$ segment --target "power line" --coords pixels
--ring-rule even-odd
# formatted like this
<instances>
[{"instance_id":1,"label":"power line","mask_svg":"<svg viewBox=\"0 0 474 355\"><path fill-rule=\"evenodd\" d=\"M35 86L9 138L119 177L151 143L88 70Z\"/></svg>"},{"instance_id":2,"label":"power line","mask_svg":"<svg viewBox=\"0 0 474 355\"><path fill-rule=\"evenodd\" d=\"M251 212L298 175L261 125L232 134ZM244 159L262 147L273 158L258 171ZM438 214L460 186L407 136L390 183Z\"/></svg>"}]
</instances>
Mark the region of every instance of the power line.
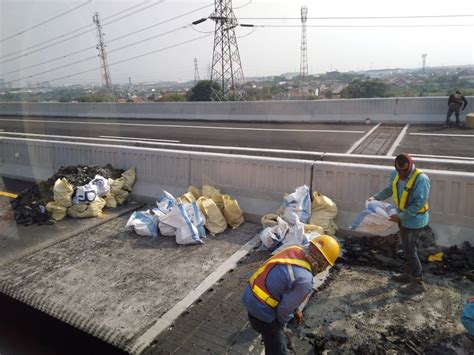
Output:
<instances>
[{"instance_id":1,"label":"power line","mask_svg":"<svg viewBox=\"0 0 474 355\"><path fill-rule=\"evenodd\" d=\"M74 11L92 2L92 0L89 0L77 6L64 12L52 17L52 18L46 20L37 24L27 28L15 34L9 36L2 39L0 39L0 43L15 37L23 34L33 29L50 22L56 19Z\"/></svg>"},{"instance_id":2,"label":"power line","mask_svg":"<svg viewBox=\"0 0 474 355\"><path fill-rule=\"evenodd\" d=\"M174 17L154 24L140 29L122 36L109 40L108 39L108 43L110 43L118 40L135 34L149 29L163 24L167 23L185 16L209 7L214 6L212 5L207 5L191 11L190 11Z\"/></svg>"},{"instance_id":3,"label":"power line","mask_svg":"<svg viewBox=\"0 0 474 355\"><path fill-rule=\"evenodd\" d=\"M474 15L468 14L463 14L459 15L424 15L402 16L364 16L330 17L307 17L308 20L340 20L349 19L353 20L366 19L408 19L431 18L446 18L469 17L474 17ZM252 20L301 20L301 17L239 17L239 19Z\"/></svg>"},{"instance_id":4,"label":"power line","mask_svg":"<svg viewBox=\"0 0 474 355\"><path fill-rule=\"evenodd\" d=\"M53 38L22 49L2 56L0 56L0 59L24 52L26 50L34 48L53 41L57 39L63 38L68 35L74 33L83 29L92 27L94 26L91 24L86 25L56 37ZM94 27L88 30L54 43L50 45L42 47L38 49L15 57L4 61L0 63L1 64L20 58L27 55L35 53L44 49L46 49L56 45L75 38L87 33L96 31ZM105 22L104 25L110 24L137 13L164 2L164 0L160 0L136 11L121 17L108 22ZM135 5L126 9L120 11L114 14L104 18L104 20L112 18L117 16L123 13L131 10L145 3L150 2L147 0L139 5Z\"/></svg>"},{"instance_id":5,"label":"power line","mask_svg":"<svg viewBox=\"0 0 474 355\"><path fill-rule=\"evenodd\" d=\"M154 24L140 29L122 36L112 39L107 41L109 44L113 42L130 36L135 34L149 29L172 21L193 13L214 5L207 5L194 10L193 10L171 18ZM16 70L5 73L2 75L7 75L12 74L17 72L35 67L53 62L58 60L63 59L76 54L95 48L95 46L91 46L93 47L88 47L65 55L57 57L47 61ZM155 38L171 32L165 32L167 33L157 35L155 36L149 37L149 39ZM109 51L109 53L119 50L120 49L114 49L116 50ZM178 28L181 29L188 26ZM145 40L138 42L137 43L143 42ZM120 48L126 48L125 46ZM111 16L107 17L110 18Z\"/></svg>"},{"instance_id":6,"label":"power line","mask_svg":"<svg viewBox=\"0 0 474 355\"><path fill-rule=\"evenodd\" d=\"M92 32L96 30L95 29L91 29L86 31L80 32L80 33L49 45L39 48L30 52L25 53L21 55L2 61L0 64L2 64L16 60L16 59L24 57L29 55L43 50L52 47L56 45L70 40L80 36L86 33Z\"/></svg>"},{"instance_id":7,"label":"power line","mask_svg":"<svg viewBox=\"0 0 474 355\"><path fill-rule=\"evenodd\" d=\"M7 82L7 84L23 80L28 79L44 74L55 71L61 69L97 58L97 54L93 56L89 57L70 63L57 67L44 71L26 76ZM115 49L108 51L108 54L134 46L153 39L187 28L192 25L184 25L186 26L181 26L171 30L152 36L136 42L131 43Z\"/></svg>"},{"instance_id":8,"label":"power line","mask_svg":"<svg viewBox=\"0 0 474 355\"><path fill-rule=\"evenodd\" d=\"M92 47L85 48L68 54L58 57L49 60L44 62L39 63L26 67L5 73L3 73L4 76L19 72L25 70L30 69L35 67L53 62L58 60L63 59L76 54L83 52L87 50L94 49L97 47L95 46L90 46Z\"/></svg>"},{"instance_id":9,"label":"power line","mask_svg":"<svg viewBox=\"0 0 474 355\"><path fill-rule=\"evenodd\" d=\"M252 2L252 0L249 0L249 2L245 4L238 7L233 7L234 11L235 9L239 9L249 6Z\"/></svg>"},{"instance_id":10,"label":"power line","mask_svg":"<svg viewBox=\"0 0 474 355\"><path fill-rule=\"evenodd\" d=\"M428 24L426 25L307 25L307 27L318 28L402 28L406 27L410 28L423 27L470 27L474 26L474 24L452 24L438 25L434 24L430 25ZM300 28L300 25L254 25L250 27L271 28Z\"/></svg>"},{"instance_id":11,"label":"power line","mask_svg":"<svg viewBox=\"0 0 474 355\"><path fill-rule=\"evenodd\" d=\"M189 40L185 41L166 47L156 50L144 53L140 55L129 58L116 62L109 64L109 67L115 65L123 63L132 60L140 58L159 52L170 49L189 43L205 38L211 36L209 35L205 35ZM46 81L50 82L59 80L83 74L97 70L101 68L101 66L90 69L64 76L48 80Z\"/></svg>"}]
</instances>

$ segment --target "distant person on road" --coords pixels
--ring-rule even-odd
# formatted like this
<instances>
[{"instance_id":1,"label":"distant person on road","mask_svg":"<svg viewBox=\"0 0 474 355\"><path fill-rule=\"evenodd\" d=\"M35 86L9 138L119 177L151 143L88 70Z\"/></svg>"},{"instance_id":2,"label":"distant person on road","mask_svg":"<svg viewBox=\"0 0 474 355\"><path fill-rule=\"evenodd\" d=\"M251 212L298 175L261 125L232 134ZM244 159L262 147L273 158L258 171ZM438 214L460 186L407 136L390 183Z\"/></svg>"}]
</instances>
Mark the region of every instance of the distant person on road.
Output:
<instances>
[{"instance_id":1,"label":"distant person on road","mask_svg":"<svg viewBox=\"0 0 474 355\"><path fill-rule=\"evenodd\" d=\"M429 208L428 201L431 184L430 180L427 175L420 170L416 168L410 155L406 154L400 154L395 159L395 170L391 175L389 186L368 199L383 200L392 197L398 212L399 213L390 217L391 221L399 225L404 257L405 259L403 274L396 274L392 276L391 280L404 284L399 290L400 293L406 295L414 295L423 293L426 289L422 280L422 268L418 254L417 247L417 242L429 221Z\"/></svg>"},{"instance_id":2,"label":"distant person on road","mask_svg":"<svg viewBox=\"0 0 474 355\"><path fill-rule=\"evenodd\" d=\"M313 286L313 276L323 271L329 266L333 266L340 252L339 244L332 236L322 235L312 239L307 249L296 245L287 247L267 260L251 277L242 297L242 301L247 310L250 323L253 329L261 334L265 347L265 354L272 355L287 354L287 348L285 336L287 322L294 318L297 323L301 324L303 320L303 313L299 308L311 291Z\"/></svg>"},{"instance_id":3,"label":"distant person on road","mask_svg":"<svg viewBox=\"0 0 474 355\"><path fill-rule=\"evenodd\" d=\"M447 113L445 127L448 127L450 124L450 118L453 112L454 114L455 112L456 123L456 127L457 125L459 128L460 123L460 111L465 109L468 103L468 102L464 96L462 95L460 91L456 91L455 93L450 95L448 99L448 111Z\"/></svg>"}]
</instances>

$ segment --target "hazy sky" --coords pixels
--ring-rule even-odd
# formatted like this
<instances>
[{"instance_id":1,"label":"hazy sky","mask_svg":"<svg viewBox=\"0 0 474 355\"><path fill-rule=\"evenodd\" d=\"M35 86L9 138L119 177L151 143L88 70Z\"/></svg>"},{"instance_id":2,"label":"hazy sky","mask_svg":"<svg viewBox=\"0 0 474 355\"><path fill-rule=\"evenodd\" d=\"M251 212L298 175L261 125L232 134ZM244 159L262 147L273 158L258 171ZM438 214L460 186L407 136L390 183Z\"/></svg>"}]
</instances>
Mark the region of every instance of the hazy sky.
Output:
<instances>
[{"instance_id":1,"label":"hazy sky","mask_svg":"<svg viewBox=\"0 0 474 355\"><path fill-rule=\"evenodd\" d=\"M0 77L8 81L36 75L11 84L16 87L40 81L51 80L95 68L100 65L98 57L40 75L36 74L98 55L95 46L97 41L92 20L93 13L97 11L103 20L106 43L111 40L107 47L112 82L127 82L129 77L135 82L171 80L188 81L194 78L194 58L197 58L201 78L207 78L212 55L214 23L210 20L197 26L190 26L121 50L113 50L190 24L195 20L212 14L214 1L198 0L165 0L157 5L112 23L106 23L126 14L107 19L111 15L134 6L138 9L160 2L160 0L131 0L125 1L103 0L63 1L29 0L0 0L0 63ZM427 53L426 66L474 64L474 27L343 27L314 27L310 26L373 25L449 25L474 24L474 17L357 20L337 19L311 19L311 17L325 17L474 15L474 1L418 0L379 1L371 0L310 1L290 0L233 0L233 8L239 22L260 25L294 25L295 27L236 28L243 70L246 77L270 75L299 71L301 36L300 8L304 5L308 6L307 35L309 72L315 74L337 69L341 71L392 68L421 67L421 54ZM96 69L89 72L52 82L51 84L100 82L100 71ZM163 24L121 39L112 40L194 10L203 9ZM83 3L88 4L28 31L29 28L78 6ZM139 58L112 65L114 63L160 49L164 50ZM164 48L207 35L207 37L168 49ZM67 57L27 69L24 68L63 56ZM33 53L29 53L65 39L63 43ZM82 27L81 31L58 37ZM92 30L75 38L67 39L88 30ZM59 37L42 45L37 44ZM271 18L297 18L267 20Z\"/></svg>"}]
</instances>

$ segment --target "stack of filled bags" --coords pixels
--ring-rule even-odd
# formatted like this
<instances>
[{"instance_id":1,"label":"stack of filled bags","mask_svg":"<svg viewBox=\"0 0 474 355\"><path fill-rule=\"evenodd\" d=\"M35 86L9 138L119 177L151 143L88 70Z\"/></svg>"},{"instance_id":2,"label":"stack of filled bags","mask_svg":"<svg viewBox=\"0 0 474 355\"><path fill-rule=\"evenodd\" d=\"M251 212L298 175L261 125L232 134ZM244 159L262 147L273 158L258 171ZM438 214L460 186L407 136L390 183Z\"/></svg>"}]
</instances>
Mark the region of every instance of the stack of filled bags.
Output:
<instances>
[{"instance_id":1,"label":"stack of filled bags","mask_svg":"<svg viewBox=\"0 0 474 355\"><path fill-rule=\"evenodd\" d=\"M57 179L54 184L53 189L53 201L48 202L46 206L47 211L51 214L54 220L60 221L67 215L74 218L84 218L95 217L100 215L104 207L114 208L121 204L125 201L132 189L136 176L135 167L123 172L120 178L114 179L107 179L100 175L97 175L85 185L73 187L66 178Z\"/></svg>"},{"instance_id":2,"label":"stack of filled bags","mask_svg":"<svg viewBox=\"0 0 474 355\"><path fill-rule=\"evenodd\" d=\"M276 213L264 215L261 221L264 230L260 233L260 238L264 247L275 252L279 251L282 248L291 245L307 245L309 241L318 236L324 234L334 236L337 229L334 219L337 214L337 206L331 199L317 192L313 192L311 201L309 188L305 185L298 187L292 194L285 194L282 204Z\"/></svg>"},{"instance_id":3,"label":"stack of filled bags","mask_svg":"<svg viewBox=\"0 0 474 355\"><path fill-rule=\"evenodd\" d=\"M202 194L195 186L189 186L188 192L177 198L165 190L157 202L157 207L146 211L136 211L130 217L126 225L128 229L133 228L138 235L156 237L160 234L164 236L175 236L177 244L203 244L203 239L207 238L206 231L213 236L225 231L227 227L238 228L244 221L243 214L236 200L232 199L229 195L221 194L219 190L209 185L203 185Z\"/></svg>"}]
</instances>

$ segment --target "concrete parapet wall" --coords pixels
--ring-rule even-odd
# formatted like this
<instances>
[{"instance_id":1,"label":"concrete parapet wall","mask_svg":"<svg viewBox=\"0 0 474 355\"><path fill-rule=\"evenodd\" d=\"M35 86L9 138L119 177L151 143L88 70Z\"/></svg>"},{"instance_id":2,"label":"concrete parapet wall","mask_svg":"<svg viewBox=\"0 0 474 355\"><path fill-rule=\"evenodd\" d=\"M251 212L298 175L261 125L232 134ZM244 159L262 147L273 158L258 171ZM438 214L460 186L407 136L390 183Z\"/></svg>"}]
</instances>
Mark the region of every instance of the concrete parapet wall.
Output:
<instances>
[{"instance_id":1,"label":"concrete parapet wall","mask_svg":"<svg viewBox=\"0 0 474 355\"><path fill-rule=\"evenodd\" d=\"M206 102L164 103L5 103L0 103L0 115L66 117L134 118L167 119L194 119L220 121L258 121L313 122L360 122L369 117L373 122L424 123L440 123L444 122L447 109L447 97L423 97L421 98L390 98L301 101L226 102L220 103ZM473 111L473 97L468 97L469 104L465 112Z\"/></svg>"},{"instance_id":2,"label":"concrete parapet wall","mask_svg":"<svg viewBox=\"0 0 474 355\"><path fill-rule=\"evenodd\" d=\"M437 235L438 243L450 245L474 238L474 191L474 173L464 172L443 171L424 169L430 179L432 184L429 201L431 214L430 225ZM366 199L388 186L390 174L394 168L384 166L330 162L316 162L313 167L313 175L312 188L332 198L338 207L338 222L345 226L349 225L357 213L362 210ZM393 203L390 198L387 202Z\"/></svg>"},{"instance_id":3,"label":"concrete parapet wall","mask_svg":"<svg viewBox=\"0 0 474 355\"><path fill-rule=\"evenodd\" d=\"M81 164L94 165L111 164L115 167L126 169L134 165L137 170L137 180L132 193L139 199L156 200L164 189L177 196L185 192L190 184L200 188L203 184L210 184L237 199L243 211L256 219L267 213L274 213L281 203L283 194L305 184L336 201L339 213L336 221L341 229L347 228L355 215L363 209L365 199L387 185L392 168L386 166L355 164L344 162L307 161L249 156L240 156L210 153L199 153L125 146L98 145L72 142L55 142L44 140L28 140L20 138L1 138L0 143L0 176L28 179L43 180L49 177L61 166ZM432 214L432 226L441 244L459 243L474 238L474 173L464 173L449 171L424 170L429 174L432 184L430 203Z\"/></svg>"}]
</instances>

